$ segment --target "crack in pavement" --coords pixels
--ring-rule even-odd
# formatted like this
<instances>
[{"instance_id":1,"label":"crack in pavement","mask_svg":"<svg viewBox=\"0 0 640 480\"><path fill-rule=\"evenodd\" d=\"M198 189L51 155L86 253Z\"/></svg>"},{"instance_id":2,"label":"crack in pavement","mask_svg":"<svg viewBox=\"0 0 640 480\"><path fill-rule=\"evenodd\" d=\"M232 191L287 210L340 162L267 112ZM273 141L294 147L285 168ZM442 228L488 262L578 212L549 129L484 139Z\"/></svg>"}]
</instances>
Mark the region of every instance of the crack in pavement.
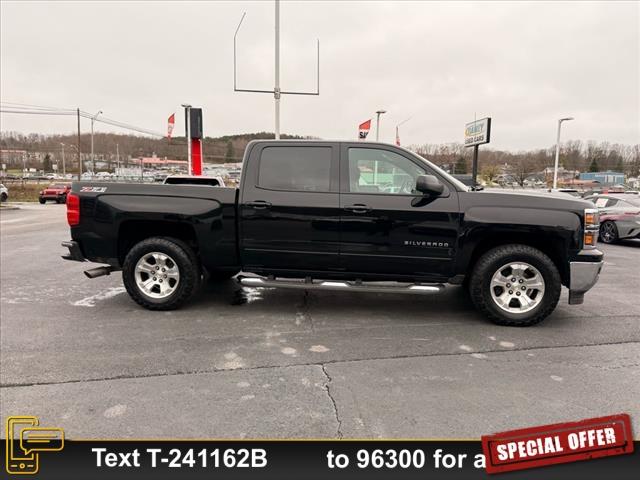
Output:
<instances>
[{"instance_id":1,"label":"crack in pavement","mask_svg":"<svg viewBox=\"0 0 640 480\"><path fill-rule=\"evenodd\" d=\"M261 365L252 367L192 370L134 375L119 375L107 377L68 380L48 382L14 383L0 383L0 388L21 388L35 386L41 386L104 381L147 378L170 376L210 374L225 372L236 372L283 368L292 368L296 367L333 365L383 360L395 360L419 358L428 358L442 356L469 356L480 353L502 353L523 352L540 350L570 348L588 347L609 346L629 344L640 344L638 340L628 340L630 341L609 342L589 344L573 344L567 345L545 346L485 350L426 354L404 355L372 357L359 359L341 360L326 360L322 362L303 362L284 365Z\"/></svg>"},{"instance_id":2,"label":"crack in pavement","mask_svg":"<svg viewBox=\"0 0 640 480\"><path fill-rule=\"evenodd\" d=\"M327 380L324 385L324 388L332 404L333 409L335 418L337 423L337 431L336 435L338 439L343 439L343 434L341 430L342 424L338 411L337 404L334 398L331 393L330 386L332 379L328 373L324 364L320 364L321 369L323 373Z\"/></svg>"}]
</instances>

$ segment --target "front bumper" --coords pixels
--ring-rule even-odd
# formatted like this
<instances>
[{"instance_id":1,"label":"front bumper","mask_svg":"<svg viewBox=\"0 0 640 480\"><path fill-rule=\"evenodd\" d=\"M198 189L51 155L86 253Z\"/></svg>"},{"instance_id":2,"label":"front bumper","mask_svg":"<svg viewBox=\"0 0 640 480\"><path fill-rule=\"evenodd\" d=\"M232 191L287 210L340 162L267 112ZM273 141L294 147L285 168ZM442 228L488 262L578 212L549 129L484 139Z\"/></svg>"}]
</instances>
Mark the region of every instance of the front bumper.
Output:
<instances>
[{"instance_id":1,"label":"front bumper","mask_svg":"<svg viewBox=\"0 0 640 480\"><path fill-rule=\"evenodd\" d=\"M67 255L63 255L62 258L66 260L78 261L83 262L86 260L79 246L78 242L72 241L66 241L62 242L62 246L68 248L69 252Z\"/></svg>"},{"instance_id":2,"label":"front bumper","mask_svg":"<svg viewBox=\"0 0 640 480\"><path fill-rule=\"evenodd\" d=\"M576 261L570 262L570 275L569 298L569 304L582 304L584 300L584 294L594 286L598 279L604 263L602 259L602 255L599 251L600 255L600 259L596 261Z\"/></svg>"}]
</instances>

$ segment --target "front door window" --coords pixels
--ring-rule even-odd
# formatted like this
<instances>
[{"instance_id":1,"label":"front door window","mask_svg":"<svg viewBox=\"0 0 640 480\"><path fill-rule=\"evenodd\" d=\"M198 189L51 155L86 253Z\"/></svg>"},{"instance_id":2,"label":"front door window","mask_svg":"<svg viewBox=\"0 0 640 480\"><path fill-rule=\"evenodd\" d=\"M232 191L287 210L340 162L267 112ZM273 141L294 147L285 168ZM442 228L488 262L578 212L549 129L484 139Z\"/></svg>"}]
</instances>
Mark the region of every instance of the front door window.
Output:
<instances>
[{"instance_id":1,"label":"front door window","mask_svg":"<svg viewBox=\"0 0 640 480\"><path fill-rule=\"evenodd\" d=\"M396 153L385 150L370 148L350 148L348 156L349 168L349 193L372 193L406 195L414 195L418 193L415 189L417 177L426 173L423 169L408 159Z\"/></svg>"}]
</instances>

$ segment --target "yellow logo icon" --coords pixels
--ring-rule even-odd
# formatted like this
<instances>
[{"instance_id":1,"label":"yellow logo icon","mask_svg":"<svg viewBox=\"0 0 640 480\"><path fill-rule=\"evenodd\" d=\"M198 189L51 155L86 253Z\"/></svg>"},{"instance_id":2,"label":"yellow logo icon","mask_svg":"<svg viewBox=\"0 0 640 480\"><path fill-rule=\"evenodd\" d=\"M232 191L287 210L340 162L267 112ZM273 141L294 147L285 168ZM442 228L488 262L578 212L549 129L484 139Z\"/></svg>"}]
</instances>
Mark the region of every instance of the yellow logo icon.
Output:
<instances>
[{"instance_id":1,"label":"yellow logo icon","mask_svg":"<svg viewBox=\"0 0 640 480\"><path fill-rule=\"evenodd\" d=\"M64 432L62 428L48 428L40 427L38 418L34 416L9 416L6 422L6 471L10 474L36 474L39 469L39 453L61 451L64 446Z\"/></svg>"}]
</instances>

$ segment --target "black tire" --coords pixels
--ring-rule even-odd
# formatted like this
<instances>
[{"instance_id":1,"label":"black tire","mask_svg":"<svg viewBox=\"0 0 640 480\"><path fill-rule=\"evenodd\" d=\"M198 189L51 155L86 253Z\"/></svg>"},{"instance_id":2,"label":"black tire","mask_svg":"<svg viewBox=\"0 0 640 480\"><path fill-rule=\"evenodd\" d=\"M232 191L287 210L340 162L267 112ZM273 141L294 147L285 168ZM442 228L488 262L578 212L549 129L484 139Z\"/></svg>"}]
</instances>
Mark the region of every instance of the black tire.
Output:
<instances>
[{"instance_id":1,"label":"black tire","mask_svg":"<svg viewBox=\"0 0 640 480\"><path fill-rule=\"evenodd\" d=\"M140 305L150 310L172 310L180 307L192 297L198 290L200 286L201 272L198 258L190 247L185 243L177 239L165 237L151 237L140 242L133 246L126 256L123 265L123 280L125 288L133 300ZM135 266L144 255L152 252L158 252L166 254L174 260L180 275L178 286L172 294L167 297L159 299L144 294L136 284L135 275Z\"/></svg>"},{"instance_id":2,"label":"black tire","mask_svg":"<svg viewBox=\"0 0 640 480\"><path fill-rule=\"evenodd\" d=\"M483 313L494 323L499 325L524 327L533 325L542 321L555 309L559 299L562 286L559 271L551 259L541 251L527 245L515 244L510 244L497 247L483 254L474 266L469 284L470 296L476 308ZM511 313L499 307L493 299L491 293L491 280L494 274L507 262L525 262L536 268L542 276L544 281L544 293L541 301L531 310L521 313Z\"/></svg>"},{"instance_id":3,"label":"black tire","mask_svg":"<svg viewBox=\"0 0 640 480\"><path fill-rule=\"evenodd\" d=\"M239 270L233 270L229 271L223 270L207 270L205 277L205 280L209 283L216 283L223 282L228 280L239 273Z\"/></svg>"},{"instance_id":4,"label":"black tire","mask_svg":"<svg viewBox=\"0 0 640 480\"><path fill-rule=\"evenodd\" d=\"M39 198L39 203L41 204L45 204L46 202L47 201L43 198Z\"/></svg>"},{"instance_id":5,"label":"black tire","mask_svg":"<svg viewBox=\"0 0 640 480\"><path fill-rule=\"evenodd\" d=\"M0 201L5 202L8 200L8 196L7 194L3 192L3 193L1 194Z\"/></svg>"},{"instance_id":6,"label":"black tire","mask_svg":"<svg viewBox=\"0 0 640 480\"><path fill-rule=\"evenodd\" d=\"M617 243L619 239L617 227L614 221L604 221L600 226L599 238L603 243L608 244L613 244Z\"/></svg>"}]
</instances>

